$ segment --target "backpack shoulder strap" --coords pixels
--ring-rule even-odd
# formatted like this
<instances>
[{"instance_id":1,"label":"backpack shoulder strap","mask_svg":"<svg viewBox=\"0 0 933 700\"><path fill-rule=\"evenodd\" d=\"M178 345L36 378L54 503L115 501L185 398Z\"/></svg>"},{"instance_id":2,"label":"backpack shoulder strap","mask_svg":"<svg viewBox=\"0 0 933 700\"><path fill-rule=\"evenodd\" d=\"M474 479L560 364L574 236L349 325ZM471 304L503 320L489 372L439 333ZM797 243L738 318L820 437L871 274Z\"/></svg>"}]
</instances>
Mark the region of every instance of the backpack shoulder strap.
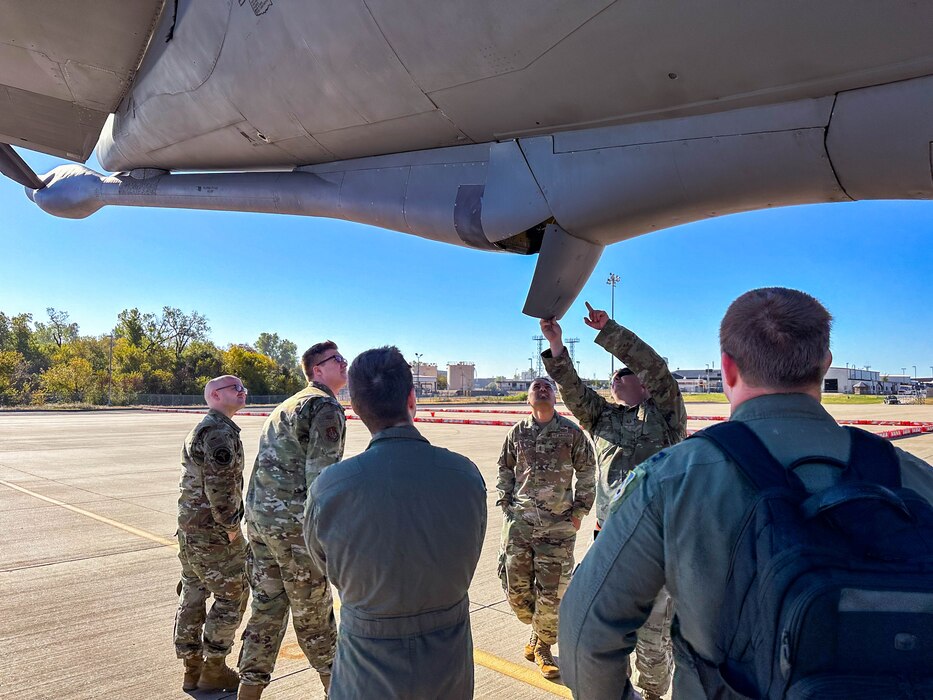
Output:
<instances>
[{"instance_id":1,"label":"backpack shoulder strap","mask_svg":"<svg viewBox=\"0 0 933 700\"><path fill-rule=\"evenodd\" d=\"M900 463L893 445L887 440L871 433L851 426L845 426L851 438L851 445L848 465L853 477L861 481L875 483L893 489L901 488Z\"/></svg>"},{"instance_id":2,"label":"backpack shoulder strap","mask_svg":"<svg viewBox=\"0 0 933 700\"><path fill-rule=\"evenodd\" d=\"M703 438L712 442L735 463L748 480L759 490L771 488L788 488L792 482L788 479L786 470L773 456L754 432L746 425L738 421L725 421L702 430L691 436L693 438Z\"/></svg>"}]
</instances>

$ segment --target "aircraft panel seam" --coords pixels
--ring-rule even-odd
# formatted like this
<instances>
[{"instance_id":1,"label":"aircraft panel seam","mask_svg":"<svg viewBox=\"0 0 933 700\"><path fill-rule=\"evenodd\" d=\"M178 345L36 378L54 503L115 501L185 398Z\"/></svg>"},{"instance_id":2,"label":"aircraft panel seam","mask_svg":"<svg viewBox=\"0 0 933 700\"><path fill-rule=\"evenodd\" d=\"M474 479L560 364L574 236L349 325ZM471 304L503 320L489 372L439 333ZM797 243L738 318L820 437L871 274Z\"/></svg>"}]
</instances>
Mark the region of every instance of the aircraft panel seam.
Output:
<instances>
[{"instance_id":1,"label":"aircraft panel seam","mask_svg":"<svg viewBox=\"0 0 933 700\"><path fill-rule=\"evenodd\" d=\"M163 12L167 0L163 0L153 14L150 22L148 39L141 48L135 64L129 72L124 90L117 101L115 111L119 111L120 106L133 87L139 69L154 39Z\"/></svg>"},{"instance_id":2,"label":"aircraft panel seam","mask_svg":"<svg viewBox=\"0 0 933 700\"><path fill-rule=\"evenodd\" d=\"M450 85L432 90L431 93L438 93L455 89L489 80L493 80L505 76L525 71L563 43L588 24L617 4L618 0L613 0L571 29L549 46L532 58L524 65L498 73L481 77L476 79ZM425 93L430 100L430 94Z\"/></svg>"},{"instance_id":3,"label":"aircraft panel seam","mask_svg":"<svg viewBox=\"0 0 933 700\"><path fill-rule=\"evenodd\" d=\"M553 210L545 192L526 154L523 146L522 139L516 139L519 151L532 178L536 186L544 201L547 205L548 211L551 215L551 219L555 221ZM553 156L553 137L551 137L552 154Z\"/></svg>"},{"instance_id":4,"label":"aircraft panel seam","mask_svg":"<svg viewBox=\"0 0 933 700\"><path fill-rule=\"evenodd\" d=\"M676 143L681 143L714 139L723 139L750 136L799 132L819 130L825 132L827 127L823 126L804 126L782 129L771 129L734 133L710 134L701 136L622 143L610 143L581 148L577 147L553 151L555 155L612 149Z\"/></svg>"},{"instance_id":5,"label":"aircraft panel seam","mask_svg":"<svg viewBox=\"0 0 933 700\"><path fill-rule=\"evenodd\" d=\"M424 96L433 106L435 110L441 111L437 104L419 83L411 72L387 37L368 4L365 0L361 0L361 3L382 37L386 45L392 52L399 64L405 71L411 81L420 91Z\"/></svg>"},{"instance_id":6,"label":"aircraft panel seam","mask_svg":"<svg viewBox=\"0 0 933 700\"><path fill-rule=\"evenodd\" d=\"M840 189L850 201L858 201L849 194L841 180L833 162L828 142L830 129L839 93L836 93L833 98L833 105L830 111L830 118L824 130L823 146L825 154L834 178L837 184Z\"/></svg>"}]
</instances>

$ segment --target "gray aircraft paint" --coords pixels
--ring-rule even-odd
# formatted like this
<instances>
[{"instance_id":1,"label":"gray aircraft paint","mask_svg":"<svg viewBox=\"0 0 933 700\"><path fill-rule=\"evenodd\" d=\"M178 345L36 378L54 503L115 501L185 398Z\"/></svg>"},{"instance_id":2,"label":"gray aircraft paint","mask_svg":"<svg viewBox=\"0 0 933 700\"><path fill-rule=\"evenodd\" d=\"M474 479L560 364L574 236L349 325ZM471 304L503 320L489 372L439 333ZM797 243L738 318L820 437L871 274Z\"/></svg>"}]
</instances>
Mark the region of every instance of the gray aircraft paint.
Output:
<instances>
[{"instance_id":1,"label":"gray aircraft paint","mask_svg":"<svg viewBox=\"0 0 933 700\"><path fill-rule=\"evenodd\" d=\"M61 108L42 129L67 131L75 108L115 111L102 130L97 154L104 167L123 173L104 177L72 165L55 170L30 197L50 214L79 218L110 204L286 213L347 219L467 247L540 255L524 312L537 316L562 315L585 282L605 245L689 221L773 206L854 199L933 198L930 146L933 134L933 51L928 36L933 8L929 3L863 4L856 13L843 1L776 3L731 0L711 6L689 3L536 0L441 2L430 0L346 0L304 4L295 0L183 0L173 3L145 3L133 15L109 3L67 2L68 11L32 21L13 0L0 0L7 40L0 44L0 81L15 98L11 116L0 111L0 138L82 161L88 154L88 124L73 122L68 146L29 131L28 102L16 98L29 86ZM67 83L75 97L72 103L53 77L64 74L69 51L89 64L104 60L83 45L132 28L133 41L122 39L114 78ZM93 13L86 41L73 33L78 10L112 6L109 18ZM4 171L23 183L31 178L7 153L0 153ZM276 172L170 174L173 170L271 170Z\"/></svg>"}]
</instances>

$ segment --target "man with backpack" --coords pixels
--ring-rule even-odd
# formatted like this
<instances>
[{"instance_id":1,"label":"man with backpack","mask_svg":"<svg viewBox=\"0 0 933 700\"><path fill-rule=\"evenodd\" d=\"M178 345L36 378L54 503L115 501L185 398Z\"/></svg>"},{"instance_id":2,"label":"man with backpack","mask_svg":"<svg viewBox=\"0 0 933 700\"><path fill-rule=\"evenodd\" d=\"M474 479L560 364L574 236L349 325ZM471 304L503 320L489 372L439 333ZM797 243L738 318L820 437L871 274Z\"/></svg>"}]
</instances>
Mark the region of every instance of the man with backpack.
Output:
<instances>
[{"instance_id":1,"label":"man with backpack","mask_svg":"<svg viewBox=\"0 0 933 700\"><path fill-rule=\"evenodd\" d=\"M784 288L765 288L744 293L728 308L720 328L723 383L732 408L731 420L660 452L636 468L618 489L601 535L579 567L559 610L562 677L577 698L636 698L625 672L637 630L646 619L659 590L666 585L674 600L675 698L933 698L933 471L927 463L870 434L841 427L820 405L822 379L830 364L830 313L811 295Z\"/></svg>"}]
</instances>

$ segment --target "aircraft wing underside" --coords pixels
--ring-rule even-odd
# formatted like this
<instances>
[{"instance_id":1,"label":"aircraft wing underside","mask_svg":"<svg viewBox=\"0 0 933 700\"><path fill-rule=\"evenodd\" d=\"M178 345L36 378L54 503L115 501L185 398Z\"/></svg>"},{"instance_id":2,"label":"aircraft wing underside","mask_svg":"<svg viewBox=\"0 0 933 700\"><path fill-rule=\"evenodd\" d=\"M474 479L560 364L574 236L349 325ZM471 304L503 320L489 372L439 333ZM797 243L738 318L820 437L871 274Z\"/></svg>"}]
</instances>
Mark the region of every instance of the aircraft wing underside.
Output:
<instances>
[{"instance_id":1,"label":"aircraft wing underside","mask_svg":"<svg viewBox=\"0 0 933 700\"><path fill-rule=\"evenodd\" d=\"M863 199L933 199L930 146L933 141L933 2L851 3L846 0L725 0L712 4L681 0L317 0L50 0L39 2L0 0L0 104L0 172L24 185L36 205L55 215L80 219L107 205L248 211L341 218L461 246L540 256L524 312L542 317L563 315L607 245L702 218L769 207ZM98 160L115 175L101 175L74 164L39 177L4 142L84 161L99 132Z\"/></svg>"},{"instance_id":2,"label":"aircraft wing underside","mask_svg":"<svg viewBox=\"0 0 933 700\"><path fill-rule=\"evenodd\" d=\"M92 151L108 115L115 111L131 84L162 9L163 0L45 0L34 2L19 0L0 0L0 142L17 145L84 163Z\"/></svg>"}]
</instances>

